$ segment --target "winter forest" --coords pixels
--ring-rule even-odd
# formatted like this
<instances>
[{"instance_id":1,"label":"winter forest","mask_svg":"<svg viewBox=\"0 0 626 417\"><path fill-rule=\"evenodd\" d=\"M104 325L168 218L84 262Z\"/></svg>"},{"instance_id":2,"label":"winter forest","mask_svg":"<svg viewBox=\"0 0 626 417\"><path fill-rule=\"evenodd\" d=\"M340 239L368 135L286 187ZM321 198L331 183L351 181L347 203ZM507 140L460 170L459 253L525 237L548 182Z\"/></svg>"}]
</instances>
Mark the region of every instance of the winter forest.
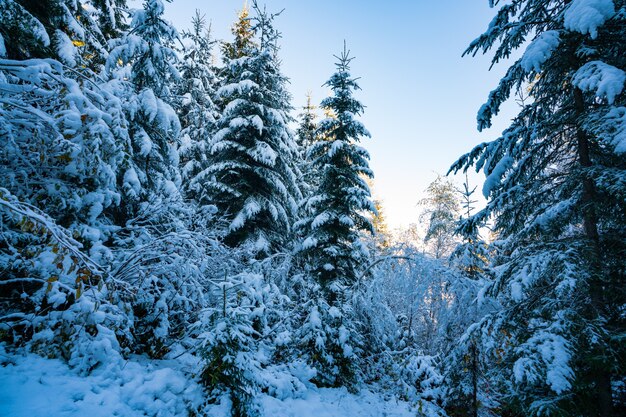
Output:
<instances>
[{"instance_id":1,"label":"winter forest","mask_svg":"<svg viewBox=\"0 0 626 417\"><path fill-rule=\"evenodd\" d=\"M254 0L243 5L230 22L211 21L209 1L179 29L164 16L167 0L0 0L0 416L248 416L522 417L531 416L616 417L626 413L626 0L487 0L494 16L484 33L466 41L465 60L485 53L494 65L506 63L506 73L496 85L484 86L485 104L477 110L478 130L488 129L506 101L523 96L507 128L462 155L450 154L449 171L432 182L419 202L421 235L390 232L380 201L374 197L368 143L375 140L363 122L367 104L359 100L359 74L353 74L350 40L337 39L334 71L318 82L328 90L326 98L295 108L287 74L281 69L282 13ZM232 28L228 39L214 39L211 25ZM485 185L451 180L480 172Z\"/></svg>"}]
</instances>

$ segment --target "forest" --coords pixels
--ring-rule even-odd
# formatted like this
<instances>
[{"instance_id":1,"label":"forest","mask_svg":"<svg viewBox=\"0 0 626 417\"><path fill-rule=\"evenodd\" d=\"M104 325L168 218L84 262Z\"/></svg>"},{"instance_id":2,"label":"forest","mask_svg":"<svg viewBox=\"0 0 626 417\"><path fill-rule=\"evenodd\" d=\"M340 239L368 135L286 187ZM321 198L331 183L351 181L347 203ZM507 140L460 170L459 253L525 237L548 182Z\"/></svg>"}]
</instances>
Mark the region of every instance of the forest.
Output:
<instances>
[{"instance_id":1,"label":"forest","mask_svg":"<svg viewBox=\"0 0 626 417\"><path fill-rule=\"evenodd\" d=\"M0 0L0 416L276 416L522 417L531 416L614 417L626 415L626 0L488 0L494 19L475 40L468 39L464 55L488 54L493 65L506 62L509 68L497 85L485 87L485 104L477 110L478 130L489 128L504 103L521 93L525 98L505 130L462 155L450 155L449 175L479 172L486 178L481 189L438 176L420 202L422 238L390 232L380 202L373 196L367 128L361 120L366 108L358 99L359 75L351 72L350 40L337 39L334 70L325 81L328 97L294 109L288 77L281 69L281 13L253 0L228 22L211 22L232 28L228 40L212 38L209 9L189 17L189 28L176 28L163 16L168 0L148 0L130 5L126 0Z\"/></svg>"}]
</instances>

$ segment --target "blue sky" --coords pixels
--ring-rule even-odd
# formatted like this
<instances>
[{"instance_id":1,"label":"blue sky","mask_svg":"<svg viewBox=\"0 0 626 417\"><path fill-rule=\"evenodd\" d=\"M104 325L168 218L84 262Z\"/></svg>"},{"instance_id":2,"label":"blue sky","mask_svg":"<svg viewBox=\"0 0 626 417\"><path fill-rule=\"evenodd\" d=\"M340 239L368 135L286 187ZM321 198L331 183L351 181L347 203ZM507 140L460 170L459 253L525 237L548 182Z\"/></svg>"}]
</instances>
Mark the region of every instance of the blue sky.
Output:
<instances>
[{"instance_id":1,"label":"blue sky","mask_svg":"<svg viewBox=\"0 0 626 417\"><path fill-rule=\"evenodd\" d=\"M507 125L515 109L514 102L506 106L489 131L478 133L476 129L476 112L506 70L502 64L489 71L489 56L461 57L466 46L485 30L494 13L486 0L388 0L384 1L352 0L266 0L267 11L285 11L276 19L276 25L283 35L280 55L283 62L283 71L290 79L294 106L298 107L304 104L306 93L311 90L315 104L329 93L322 85L334 71L335 55L342 50L344 38L355 59L352 64L352 75L358 77L362 90L356 95L367 108L361 119L373 137L362 142L371 154L371 166L376 176L374 192L383 202L388 223L394 228L418 221L419 209L416 204L423 196L423 191L438 173L444 173L455 160L478 143L494 139ZM230 39L230 28L243 4L243 0L214 0L208 1L176 0L166 6L166 16L180 31L188 26L195 9L199 9L211 21L214 36L219 39ZM470 177L480 192L483 174Z\"/></svg>"}]
</instances>

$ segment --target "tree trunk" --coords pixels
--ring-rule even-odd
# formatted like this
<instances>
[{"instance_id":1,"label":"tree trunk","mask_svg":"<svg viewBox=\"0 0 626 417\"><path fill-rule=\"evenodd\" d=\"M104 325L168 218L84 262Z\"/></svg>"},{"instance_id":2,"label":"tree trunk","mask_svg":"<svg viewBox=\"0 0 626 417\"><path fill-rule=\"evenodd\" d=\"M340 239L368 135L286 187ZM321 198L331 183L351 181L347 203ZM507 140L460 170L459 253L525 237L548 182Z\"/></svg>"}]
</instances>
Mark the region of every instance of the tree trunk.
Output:
<instances>
[{"instance_id":1,"label":"tree trunk","mask_svg":"<svg viewBox=\"0 0 626 417\"><path fill-rule=\"evenodd\" d=\"M472 417L478 417L478 366L477 349L476 345L472 342L471 348L472 362Z\"/></svg>"},{"instance_id":2,"label":"tree trunk","mask_svg":"<svg viewBox=\"0 0 626 417\"><path fill-rule=\"evenodd\" d=\"M591 260L593 274L589 284L589 293L592 305L590 320L596 320L601 314L604 304L604 293L600 257L599 236L595 206L596 195L595 186L592 180L585 176L582 181L583 226L586 238L591 242L593 259ZM602 358L606 356L606 348L605 343L600 343L591 353L593 359L591 363L591 377L596 391L597 407L597 417L612 417L612 397L610 373L603 364ZM579 164L584 168L588 168L592 166L589 149L589 139L586 132L578 126L576 134L577 139ZM574 88L574 97L576 112L578 116L582 115L585 109L583 92L578 88Z\"/></svg>"}]
</instances>

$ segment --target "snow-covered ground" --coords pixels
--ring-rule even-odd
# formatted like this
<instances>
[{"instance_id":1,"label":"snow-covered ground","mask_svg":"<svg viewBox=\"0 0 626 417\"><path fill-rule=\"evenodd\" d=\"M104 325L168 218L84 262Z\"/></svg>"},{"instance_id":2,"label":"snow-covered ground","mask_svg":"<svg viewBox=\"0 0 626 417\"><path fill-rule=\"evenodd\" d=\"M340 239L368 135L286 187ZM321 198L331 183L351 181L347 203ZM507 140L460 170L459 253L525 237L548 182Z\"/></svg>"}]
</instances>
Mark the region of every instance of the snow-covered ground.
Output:
<instances>
[{"instance_id":1,"label":"snow-covered ground","mask_svg":"<svg viewBox=\"0 0 626 417\"><path fill-rule=\"evenodd\" d=\"M203 409L204 395L202 388L180 369L175 361L151 361L136 357L120 366L110 366L105 369L98 369L87 376L79 375L60 360L43 358L32 353L19 356L5 352L0 344L0 417L58 417L163 416L186 416L188 408ZM320 389L310 388L296 398L279 399L265 395L257 399L264 416L283 417L387 416L394 417L416 416L416 411L409 404L365 389L357 394L350 394L344 389ZM209 416L222 417L230 416L228 400L221 404L208 406L205 410Z\"/></svg>"}]
</instances>

